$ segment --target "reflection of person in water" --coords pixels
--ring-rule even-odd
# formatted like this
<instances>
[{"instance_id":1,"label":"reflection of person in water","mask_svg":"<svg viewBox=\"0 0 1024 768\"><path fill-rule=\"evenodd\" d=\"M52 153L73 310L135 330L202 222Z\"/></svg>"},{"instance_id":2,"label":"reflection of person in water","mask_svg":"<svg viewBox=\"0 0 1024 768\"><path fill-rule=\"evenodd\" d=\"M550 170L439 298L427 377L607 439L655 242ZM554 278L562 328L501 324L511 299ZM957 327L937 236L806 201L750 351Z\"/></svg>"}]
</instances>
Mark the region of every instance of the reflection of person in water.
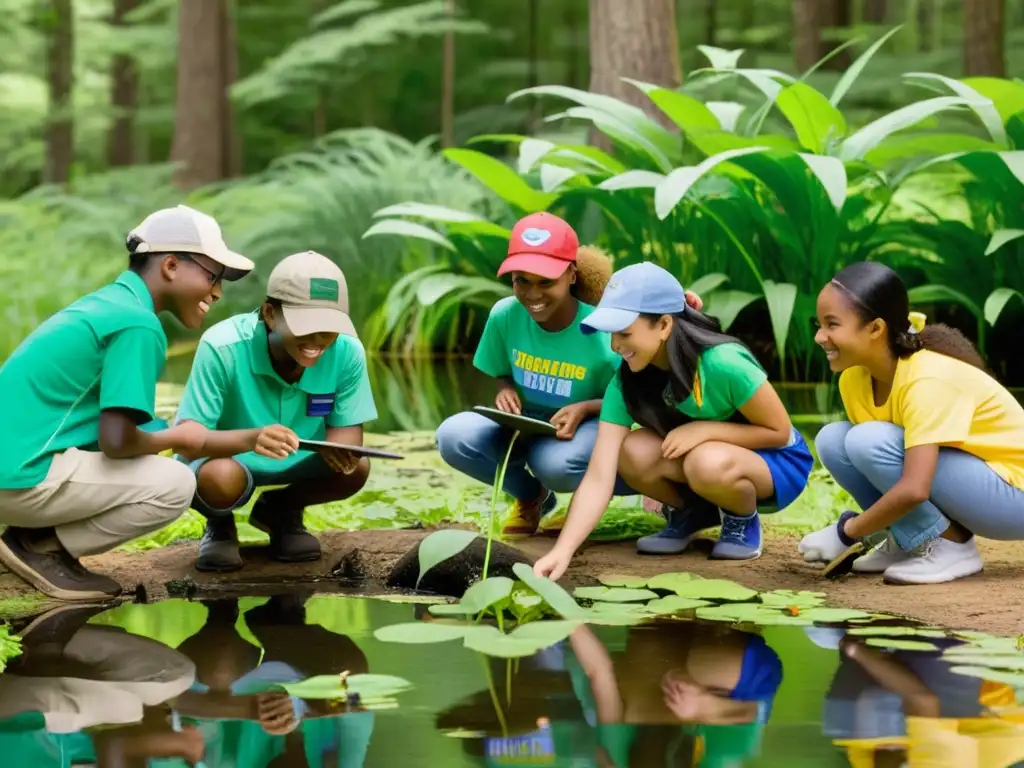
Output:
<instances>
[{"instance_id":1,"label":"reflection of person in water","mask_svg":"<svg viewBox=\"0 0 1024 768\"><path fill-rule=\"evenodd\" d=\"M238 635L235 626L239 616L238 600L208 601L209 617L203 628L179 647L197 665L196 685L175 700L175 708L183 717L196 720L207 739L208 764L218 766L223 759L252 768L283 768L293 766L357 768L363 764L374 725L374 714L366 711L341 713L328 702L300 699L272 689L278 684L296 682L318 675L359 674L369 670L365 655L351 639L305 622L305 603L310 595L293 593L271 597L268 602L245 613L244 621L262 648L257 648Z\"/></svg>"},{"instance_id":2,"label":"reflection of person in water","mask_svg":"<svg viewBox=\"0 0 1024 768\"><path fill-rule=\"evenodd\" d=\"M155 708L188 688L195 679L195 667L184 655L155 641L127 633L119 628L86 624L103 607L67 605L41 615L22 630L23 654L12 661L0 679L0 764L44 768L88 764L103 768L145 766L152 758L181 758L194 765L203 755L203 740L194 727L175 731Z\"/></svg>"},{"instance_id":3,"label":"reflection of person in water","mask_svg":"<svg viewBox=\"0 0 1024 768\"><path fill-rule=\"evenodd\" d=\"M842 629L808 628L807 634L821 647L838 649L841 660L823 705L823 730L846 754L852 768L897 768L923 764L927 752L927 765L963 768L1005 768L1024 760L1024 728L989 715L1000 708L1017 704L1013 688L950 672L950 665L941 659L941 650L960 643L951 639L928 639L939 648L939 652L889 651L867 645L861 637L848 635ZM966 734L957 733L967 724Z\"/></svg>"}]
</instances>

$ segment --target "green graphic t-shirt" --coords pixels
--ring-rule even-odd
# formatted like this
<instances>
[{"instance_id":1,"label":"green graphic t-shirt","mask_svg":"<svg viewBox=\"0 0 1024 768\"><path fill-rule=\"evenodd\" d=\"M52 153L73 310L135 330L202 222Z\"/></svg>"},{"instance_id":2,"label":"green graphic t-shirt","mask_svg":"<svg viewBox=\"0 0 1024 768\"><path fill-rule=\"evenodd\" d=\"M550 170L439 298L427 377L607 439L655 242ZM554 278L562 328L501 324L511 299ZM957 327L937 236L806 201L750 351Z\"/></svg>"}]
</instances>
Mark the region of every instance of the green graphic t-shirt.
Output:
<instances>
[{"instance_id":1,"label":"green graphic t-shirt","mask_svg":"<svg viewBox=\"0 0 1024 768\"><path fill-rule=\"evenodd\" d=\"M750 400L757 390L767 379L767 374L750 352L741 344L731 342L707 348L701 355L698 364L698 372L691 395L676 406L677 410L694 420L727 421ZM628 427L634 423L628 412L622 393L620 377L616 375L610 383L604 396L600 420Z\"/></svg>"},{"instance_id":2,"label":"green graphic t-shirt","mask_svg":"<svg viewBox=\"0 0 1024 768\"><path fill-rule=\"evenodd\" d=\"M474 358L475 368L492 377L512 377L527 415L546 418L565 405L593 399L600 399L615 375L621 359L611 348L610 337L607 333L582 334L579 323L595 310L592 306L579 302L577 315L568 327L558 332L548 332L539 326L514 296L497 301L491 311Z\"/></svg>"}]
</instances>

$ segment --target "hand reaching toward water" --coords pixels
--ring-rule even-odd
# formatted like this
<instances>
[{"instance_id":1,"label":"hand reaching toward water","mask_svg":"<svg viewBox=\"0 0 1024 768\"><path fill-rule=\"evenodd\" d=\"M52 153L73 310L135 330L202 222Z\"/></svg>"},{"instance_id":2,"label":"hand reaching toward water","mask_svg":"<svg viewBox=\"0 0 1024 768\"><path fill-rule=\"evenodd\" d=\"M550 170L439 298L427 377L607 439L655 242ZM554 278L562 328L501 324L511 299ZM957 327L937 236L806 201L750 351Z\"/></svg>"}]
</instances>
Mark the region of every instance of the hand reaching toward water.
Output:
<instances>
[{"instance_id":1,"label":"hand reaching toward water","mask_svg":"<svg viewBox=\"0 0 1024 768\"><path fill-rule=\"evenodd\" d=\"M555 582L564 575L571 561L572 553L561 550L556 546L547 554L538 560L534 566L534 573L539 576L548 578Z\"/></svg>"}]
</instances>

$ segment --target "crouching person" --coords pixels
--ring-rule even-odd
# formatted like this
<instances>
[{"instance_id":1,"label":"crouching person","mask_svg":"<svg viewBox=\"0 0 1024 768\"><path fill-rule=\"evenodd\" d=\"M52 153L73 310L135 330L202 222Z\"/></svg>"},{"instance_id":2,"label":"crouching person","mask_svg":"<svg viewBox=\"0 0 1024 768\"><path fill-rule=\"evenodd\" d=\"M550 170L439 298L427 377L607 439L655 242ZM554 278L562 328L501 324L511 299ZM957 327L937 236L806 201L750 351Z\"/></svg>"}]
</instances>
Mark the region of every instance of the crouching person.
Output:
<instances>
[{"instance_id":1,"label":"crouching person","mask_svg":"<svg viewBox=\"0 0 1024 768\"><path fill-rule=\"evenodd\" d=\"M225 456L191 461L198 488L192 506L208 519L195 568L204 572L228 572L243 567L233 511L247 505L260 486L284 486L262 493L250 512L249 523L270 535L271 557L282 562L309 562L321 557L320 543L304 526L304 508L350 497L365 486L370 462L343 451L299 451L299 438L362 445L364 423L377 417L368 376L365 354L348 313L348 292L342 271L326 257L311 251L285 257L270 274L266 300L258 310L230 318L212 327L201 339L177 418L179 425L197 423L213 431L205 456Z\"/></svg>"},{"instance_id":2,"label":"crouching person","mask_svg":"<svg viewBox=\"0 0 1024 768\"><path fill-rule=\"evenodd\" d=\"M222 280L237 280L252 270L252 262L228 249L215 220L184 205L151 213L128 237L129 267L112 283L86 295L46 320L21 343L0 369L0 419L5 437L0 452L0 524L7 526L0 540L0 562L39 590L55 599L92 602L118 597L122 590L116 581L86 569L79 561L166 526L187 510L195 487L193 475L171 458L156 455L168 451L201 456L208 432L200 423L185 423L169 428L155 417L156 384L165 364L167 340L156 313L167 310L188 328L200 328L208 309L220 298Z\"/></svg>"}]
</instances>

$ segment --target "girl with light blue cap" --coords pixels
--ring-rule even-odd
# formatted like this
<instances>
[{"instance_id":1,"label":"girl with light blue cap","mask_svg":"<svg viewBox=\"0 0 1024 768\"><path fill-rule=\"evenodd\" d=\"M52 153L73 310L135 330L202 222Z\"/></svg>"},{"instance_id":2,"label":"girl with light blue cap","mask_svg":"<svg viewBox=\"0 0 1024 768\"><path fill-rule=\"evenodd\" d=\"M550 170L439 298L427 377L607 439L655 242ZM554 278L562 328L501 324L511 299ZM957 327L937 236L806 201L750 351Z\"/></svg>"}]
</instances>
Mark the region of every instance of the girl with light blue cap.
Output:
<instances>
[{"instance_id":1,"label":"girl with light blue cap","mask_svg":"<svg viewBox=\"0 0 1024 768\"><path fill-rule=\"evenodd\" d=\"M566 523L552 551L535 564L536 573L558 579L565 571L572 556L594 528L609 503L617 473L635 490L666 505L668 524L663 531L638 543L641 552L667 554L681 553L700 531L722 525L721 535L712 552L712 558L742 560L759 558L763 546L757 504L769 502L781 511L805 489L814 460L761 365L740 341L721 332L719 322L687 306L684 289L672 274L650 262L634 264L613 274L596 310L581 323L582 333L607 332L623 362L604 395L596 444L585 475L572 502ZM694 494L707 504L687 502Z\"/></svg>"}]
</instances>

